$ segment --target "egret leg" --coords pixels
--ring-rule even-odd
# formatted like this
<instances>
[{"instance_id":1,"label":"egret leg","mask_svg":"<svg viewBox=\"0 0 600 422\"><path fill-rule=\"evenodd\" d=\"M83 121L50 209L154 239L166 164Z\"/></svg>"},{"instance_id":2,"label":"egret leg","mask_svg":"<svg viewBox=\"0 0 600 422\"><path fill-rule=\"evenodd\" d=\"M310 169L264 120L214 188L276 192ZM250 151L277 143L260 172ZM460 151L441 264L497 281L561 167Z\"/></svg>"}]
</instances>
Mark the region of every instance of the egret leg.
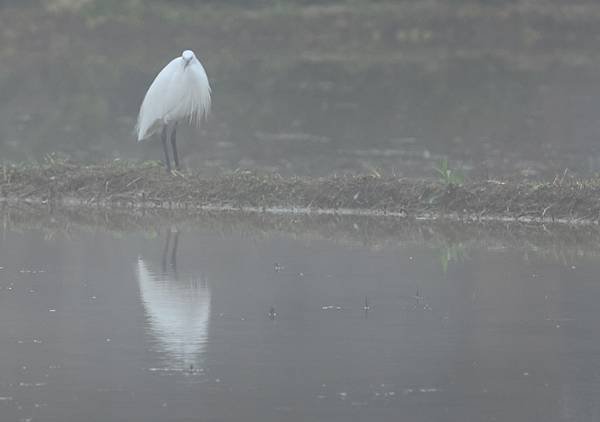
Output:
<instances>
[{"instance_id":1,"label":"egret leg","mask_svg":"<svg viewBox=\"0 0 600 422\"><path fill-rule=\"evenodd\" d=\"M162 260L162 270L163 274L167 273L167 257L169 249L171 234L171 233L170 229L167 229L167 232L165 246L163 251Z\"/></svg>"},{"instance_id":2,"label":"egret leg","mask_svg":"<svg viewBox=\"0 0 600 422\"><path fill-rule=\"evenodd\" d=\"M175 165L176 170L180 170L179 160L178 155L176 144L176 126L174 126L171 133L171 143L173 151L173 157Z\"/></svg>"},{"instance_id":3,"label":"egret leg","mask_svg":"<svg viewBox=\"0 0 600 422\"><path fill-rule=\"evenodd\" d=\"M169 173L171 172L171 167L169 157L167 142L167 128L165 124L162 131L161 136L165 157L165 162L166 168Z\"/></svg>"},{"instance_id":4,"label":"egret leg","mask_svg":"<svg viewBox=\"0 0 600 422\"><path fill-rule=\"evenodd\" d=\"M177 261L176 263L177 257L178 241L179 233L177 230L174 235L173 247L171 253L171 260L170 265L176 277L177 275Z\"/></svg>"}]
</instances>

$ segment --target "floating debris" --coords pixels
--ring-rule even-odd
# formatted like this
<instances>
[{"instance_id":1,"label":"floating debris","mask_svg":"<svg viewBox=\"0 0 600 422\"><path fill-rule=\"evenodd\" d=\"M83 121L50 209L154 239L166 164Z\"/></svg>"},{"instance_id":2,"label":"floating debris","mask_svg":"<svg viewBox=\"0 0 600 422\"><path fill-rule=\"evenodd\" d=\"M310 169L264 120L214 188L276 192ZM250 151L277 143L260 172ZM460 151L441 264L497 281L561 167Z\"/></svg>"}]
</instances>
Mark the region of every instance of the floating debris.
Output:
<instances>
[{"instance_id":1,"label":"floating debris","mask_svg":"<svg viewBox=\"0 0 600 422\"><path fill-rule=\"evenodd\" d=\"M162 367L152 367L148 368L148 372L171 373L184 373L199 374L204 372L204 368L196 368L192 365L189 367L176 368Z\"/></svg>"},{"instance_id":2,"label":"floating debris","mask_svg":"<svg viewBox=\"0 0 600 422\"><path fill-rule=\"evenodd\" d=\"M45 382L32 382L34 383L26 382L20 382L19 385L19 387L42 387L47 385L47 383Z\"/></svg>"},{"instance_id":3,"label":"floating debris","mask_svg":"<svg viewBox=\"0 0 600 422\"><path fill-rule=\"evenodd\" d=\"M437 388L431 387L427 388L407 388L403 390L404 394L424 393L431 393L440 392L441 390Z\"/></svg>"},{"instance_id":4,"label":"floating debris","mask_svg":"<svg viewBox=\"0 0 600 422\"><path fill-rule=\"evenodd\" d=\"M368 301L368 297L365 296L364 307L363 305L363 310L366 312L371 310L371 308Z\"/></svg>"},{"instance_id":5,"label":"floating debris","mask_svg":"<svg viewBox=\"0 0 600 422\"><path fill-rule=\"evenodd\" d=\"M26 269L22 269L18 271L20 272L18 273L29 274L36 274L45 273L45 270L38 270Z\"/></svg>"}]
</instances>

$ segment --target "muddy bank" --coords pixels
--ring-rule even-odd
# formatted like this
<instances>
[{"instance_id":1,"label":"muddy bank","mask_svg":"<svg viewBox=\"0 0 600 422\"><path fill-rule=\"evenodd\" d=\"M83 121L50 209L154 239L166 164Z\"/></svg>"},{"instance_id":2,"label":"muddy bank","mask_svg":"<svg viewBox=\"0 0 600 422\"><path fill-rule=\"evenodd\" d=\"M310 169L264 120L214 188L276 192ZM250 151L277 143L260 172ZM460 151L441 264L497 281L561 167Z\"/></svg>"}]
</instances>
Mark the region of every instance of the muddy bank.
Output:
<instances>
[{"instance_id":1,"label":"muddy bank","mask_svg":"<svg viewBox=\"0 0 600 422\"><path fill-rule=\"evenodd\" d=\"M194 173L168 175L159 163L132 164L120 161L86 166L62 161L51 160L41 165L6 165L0 168L0 197L6 202L26 202L83 207L200 210L243 210L255 212L288 213L314 213L391 215L413 218L445 218L475 220L495 219L502 220L579 222L596 223L600 220L600 180L559 177L549 182L474 181L459 185L433 180L400 178L376 174L357 176L333 176L321 178L285 177L276 174L245 171L239 171L208 178Z\"/></svg>"}]
</instances>

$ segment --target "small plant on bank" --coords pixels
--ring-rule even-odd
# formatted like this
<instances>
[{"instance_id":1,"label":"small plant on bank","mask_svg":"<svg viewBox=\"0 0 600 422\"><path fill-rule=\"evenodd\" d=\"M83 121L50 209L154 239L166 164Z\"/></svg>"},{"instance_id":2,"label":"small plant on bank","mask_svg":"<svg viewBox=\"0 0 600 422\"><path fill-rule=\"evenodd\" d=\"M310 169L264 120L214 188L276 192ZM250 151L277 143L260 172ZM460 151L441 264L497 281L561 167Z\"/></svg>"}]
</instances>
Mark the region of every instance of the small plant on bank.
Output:
<instances>
[{"instance_id":1,"label":"small plant on bank","mask_svg":"<svg viewBox=\"0 0 600 422\"><path fill-rule=\"evenodd\" d=\"M439 177L440 181L447 185L462 185L464 182L464 176L460 170L454 170L449 168L448 161L445 157L444 159L440 160L435 170Z\"/></svg>"}]
</instances>

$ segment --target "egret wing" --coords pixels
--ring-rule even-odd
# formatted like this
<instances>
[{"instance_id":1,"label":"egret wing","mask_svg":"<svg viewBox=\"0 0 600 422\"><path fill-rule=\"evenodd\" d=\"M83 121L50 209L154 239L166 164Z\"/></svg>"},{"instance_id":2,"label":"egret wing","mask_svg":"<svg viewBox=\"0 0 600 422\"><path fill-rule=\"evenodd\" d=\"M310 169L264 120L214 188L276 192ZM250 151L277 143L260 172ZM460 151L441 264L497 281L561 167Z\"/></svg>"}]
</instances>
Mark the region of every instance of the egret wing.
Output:
<instances>
[{"instance_id":1,"label":"egret wing","mask_svg":"<svg viewBox=\"0 0 600 422\"><path fill-rule=\"evenodd\" d=\"M179 58L174 59L161 70L152 83L146 94L142 103L138 117L137 128L137 137L139 141L147 138L159 130L165 116L171 108L175 107L173 93L170 89L173 80L176 76L177 72Z\"/></svg>"}]
</instances>

